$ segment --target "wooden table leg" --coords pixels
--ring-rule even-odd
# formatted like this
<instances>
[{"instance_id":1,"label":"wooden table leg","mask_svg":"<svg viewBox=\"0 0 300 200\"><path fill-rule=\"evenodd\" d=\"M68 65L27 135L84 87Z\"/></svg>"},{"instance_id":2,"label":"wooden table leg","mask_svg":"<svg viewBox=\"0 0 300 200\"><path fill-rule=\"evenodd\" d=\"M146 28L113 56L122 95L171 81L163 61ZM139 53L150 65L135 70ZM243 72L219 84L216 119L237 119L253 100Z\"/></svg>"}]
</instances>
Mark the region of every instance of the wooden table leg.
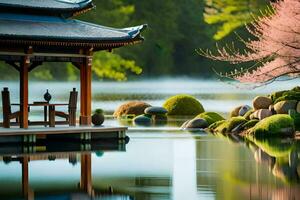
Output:
<instances>
[{"instance_id":1,"label":"wooden table leg","mask_svg":"<svg viewBox=\"0 0 300 200\"><path fill-rule=\"evenodd\" d=\"M47 110L48 112L47 106L44 106L44 121L46 124L47 120L47 113L48 115ZM47 126L45 123L45 128Z\"/></svg>"},{"instance_id":2,"label":"wooden table leg","mask_svg":"<svg viewBox=\"0 0 300 200\"><path fill-rule=\"evenodd\" d=\"M55 106L49 106L49 127L55 127Z\"/></svg>"}]
</instances>

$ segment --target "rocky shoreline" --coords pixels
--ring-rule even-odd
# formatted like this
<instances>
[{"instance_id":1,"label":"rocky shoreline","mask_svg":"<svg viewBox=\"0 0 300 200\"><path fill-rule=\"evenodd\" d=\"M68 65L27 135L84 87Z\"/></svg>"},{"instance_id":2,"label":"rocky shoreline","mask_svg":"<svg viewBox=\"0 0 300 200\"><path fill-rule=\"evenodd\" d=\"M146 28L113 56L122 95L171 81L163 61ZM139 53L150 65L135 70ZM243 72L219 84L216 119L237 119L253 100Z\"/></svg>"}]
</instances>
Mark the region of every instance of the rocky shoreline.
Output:
<instances>
[{"instance_id":1,"label":"rocky shoreline","mask_svg":"<svg viewBox=\"0 0 300 200\"><path fill-rule=\"evenodd\" d=\"M154 126L157 124L164 124L170 117L177 116L184 116L190 119L182 124L181 129L198 129L205 130L214 134L233 134L248 138L267 137L280 137L299 138L300 124L300 88L298 86L289 90L280 91L264 96L257 96L252 101L252 105L239 105L230 111L228 118L214 112L206 112L200 101L189 95L175 95L166 100L162 106L153 106L145 102L136 101L128 102L120 106L114 113L114 117L124 119L132 120L133 124L137 126Z\"/></svg>"}]
</instances>

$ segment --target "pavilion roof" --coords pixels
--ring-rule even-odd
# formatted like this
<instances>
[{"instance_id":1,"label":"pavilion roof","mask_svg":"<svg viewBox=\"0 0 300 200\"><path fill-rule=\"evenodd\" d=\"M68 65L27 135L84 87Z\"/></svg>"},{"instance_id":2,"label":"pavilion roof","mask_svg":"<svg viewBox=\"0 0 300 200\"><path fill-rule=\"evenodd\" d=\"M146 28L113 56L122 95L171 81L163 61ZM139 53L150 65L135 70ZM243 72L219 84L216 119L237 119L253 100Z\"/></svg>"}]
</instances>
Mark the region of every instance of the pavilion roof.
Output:
<instances>
[{"instance_id":1,"label":"pavilion roof","mask_svg":"<svg viewBox=\"0 0 300 200\"><path fill-rule=\"evenodd\" d=\"M66 17L68 17L76 15L86 11L94 7L92 0L0 0L0 11L3 12L15 12L32 14L51 15L62 15Z\"/></svg>"},{"instance_id":2,"label":"pavilion roof","mask_svg":"<svg viewBox=\"0 0 300 200\"><path fill-rule=\"evenodd\" d=\"M0 13L0 43L13 43L23 45L40 45L63 46L88 46L100 49L111 49L144 40L143 39L140 34L145 27L145 25L121 29L117 29L89 23L73 19L69 19L53 16L40 16L32 15Z\"/></svg>"}]
</instances>

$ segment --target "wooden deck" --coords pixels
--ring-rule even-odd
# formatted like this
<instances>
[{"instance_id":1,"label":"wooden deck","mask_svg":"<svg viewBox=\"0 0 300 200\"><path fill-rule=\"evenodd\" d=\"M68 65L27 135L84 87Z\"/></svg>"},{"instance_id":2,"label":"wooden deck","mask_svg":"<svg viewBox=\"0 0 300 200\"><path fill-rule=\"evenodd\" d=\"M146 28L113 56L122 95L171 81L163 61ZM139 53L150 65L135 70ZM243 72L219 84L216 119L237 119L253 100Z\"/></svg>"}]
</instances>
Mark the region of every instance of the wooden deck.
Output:
<instances>
[{"instance_id":1,"label":"wooden deck","mask_svg":"<svg viewBox=\"0 0 300 200\"><path fill-rule=\"evenodd\" d=\"M113 139L126 139L126 133L127 127L120 127L102 126L96 127L98 126L77 126L73 127L67 126L48 127L44 127L40 126L41 127L31 127L27 129L17 128L4 128L0 127L0 143L11 142L22 142L35 143L39 139L54 139L52 138L64 139L90 140L108 139L106 138Z\"/></svg>"}]
</instances>

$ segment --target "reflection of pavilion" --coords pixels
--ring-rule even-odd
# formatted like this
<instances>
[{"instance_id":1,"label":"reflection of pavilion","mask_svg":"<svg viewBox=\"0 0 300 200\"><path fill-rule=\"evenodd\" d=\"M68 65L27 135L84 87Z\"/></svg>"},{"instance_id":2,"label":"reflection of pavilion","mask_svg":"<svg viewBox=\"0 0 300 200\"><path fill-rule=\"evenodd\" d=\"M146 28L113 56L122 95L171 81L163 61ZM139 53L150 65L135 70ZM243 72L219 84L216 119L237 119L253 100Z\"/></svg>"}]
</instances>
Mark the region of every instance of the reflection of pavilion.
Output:
<instances>
[{"instance_id":1,"label":"reflection of pavilion","mask_svg":"<svg viewBox=\"0 0 300 200\"><path fill-rule=\"evenodd\" d=\"M129 195L115 194L114 196L112 188L108 188L108 190L106 191L99 191L94 189L92 185L92 171L91 164L92 162L91 157L91 153L84 153L86 154L81 154L80 158L81 162L81 170L79 186L80 191L69 194L65 194L57 195L53 196L53 198L66 197L71 200L82 199L92 199L90 198L96 199L100 197L110 196L109 197L109 199L119 199L120 197L125 200L127 199L131 199ZM35 198L35 194L31 187L30 188L29 173L29 168L30 156L26 156L18 158L22 166L22 193L23 197L27 200L34 200Z\"/></svg>"},{"instance_id":2,"label":"reflection of pavilion","mask_svg":"<svg viewBox=\"0 0 300 200\"><path fill-rule=\"evenodd\" d=\"M92 185L92 166L91 151L82 151L79 147L79 149L74 148L74 145L72 146L71 151L67 147L65 151L60 151L64 145L60 144L62 147L58 147L59 151L51 145L45 145L43 148L37 147L44 150L39 152L25 153L21 153L13 154L9 153L1 152L0 160L7 163L14 162L20 162L22 167L22 194L25 199L31 200L35 199L35 193L30 186L29 171L30 166L29 165L31 161L38 161L47 160L51 161L60 159L67 160L73 165L80 161L81 165L80 176L80 180L78 186L78 191L67 194L57 194L52 198L68 197L68 199L89 199L93 198L97 199L98 196L102 196L109 195L109 199L114 199L114 197L122 197L122 199L131 199L126 195L112 195L112 188L110 188L106 191L95 190ZM107 151L125 151L125 143L121 143L117 140L115 141L106 141L105 145L100 148L99 149L99 144L82 144L78 147L89 146L89 148L96 152L100 152L102 154ZM52 152L47 152L47 146ZM101 147L101 142L99 142L100 146Z\"/></svg>"}]
</instances>

